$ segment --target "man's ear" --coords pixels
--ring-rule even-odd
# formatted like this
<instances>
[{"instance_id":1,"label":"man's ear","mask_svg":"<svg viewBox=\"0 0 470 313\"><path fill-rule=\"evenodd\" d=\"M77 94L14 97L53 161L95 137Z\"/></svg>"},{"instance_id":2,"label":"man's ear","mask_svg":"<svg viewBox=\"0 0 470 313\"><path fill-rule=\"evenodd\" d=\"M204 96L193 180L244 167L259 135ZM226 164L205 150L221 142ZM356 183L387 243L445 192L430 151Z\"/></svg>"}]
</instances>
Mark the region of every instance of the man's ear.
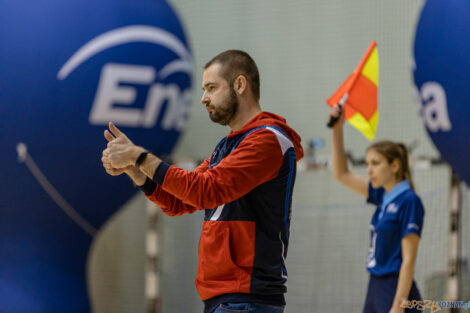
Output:
<instances>
[{"instance_id":1,"label":"man's ear","mask_svg":"<svg viewBox=\"0 0 470 313\"><path fill-rule=\"evenodd\" d=\"M247 80L245 76L243 75L239 75L235 80L233 86L234 91L239 95L241 95L246 92L247 86Z\"/></svg>"}]
</instances>

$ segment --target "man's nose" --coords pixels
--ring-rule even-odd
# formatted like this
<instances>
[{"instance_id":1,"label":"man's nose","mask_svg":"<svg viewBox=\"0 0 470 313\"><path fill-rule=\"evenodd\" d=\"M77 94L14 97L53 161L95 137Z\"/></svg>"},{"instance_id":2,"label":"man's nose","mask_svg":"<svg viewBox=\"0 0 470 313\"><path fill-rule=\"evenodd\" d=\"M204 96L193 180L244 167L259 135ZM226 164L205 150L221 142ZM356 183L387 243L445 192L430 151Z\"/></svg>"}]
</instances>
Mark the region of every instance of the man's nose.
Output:
<instances>
[{"instance_id":1,"label":"man's nose","mask_svg":"<svg viewBox=\"0 0 470 313\"><path fill-rule=\"evenodd\" d=\"M206 105L210 103L210 98L205 94L204 93L201 99L201 103Z\"/></svg>"}]
</instances>

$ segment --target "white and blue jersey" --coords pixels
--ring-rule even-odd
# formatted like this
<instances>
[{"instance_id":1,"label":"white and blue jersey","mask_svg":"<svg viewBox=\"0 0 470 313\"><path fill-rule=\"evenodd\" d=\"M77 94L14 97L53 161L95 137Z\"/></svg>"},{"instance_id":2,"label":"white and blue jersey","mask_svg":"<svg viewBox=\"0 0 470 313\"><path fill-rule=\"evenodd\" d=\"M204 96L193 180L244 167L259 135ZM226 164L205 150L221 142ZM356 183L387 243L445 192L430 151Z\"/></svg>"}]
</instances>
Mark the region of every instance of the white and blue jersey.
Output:
<instances>
[{"instance_id":1,"label":"white and blue jersey","mask_svg":"<svg viewBox=\"0 0 470 313\"><path fill-rule=\"evenodd\" d=\"M371 241L367 263L367 268L370 273L376 276L382 276L390 274L399 273L402 262L401 249L401 240L410 233L414 233L421 237L424 215L424 208L420 199L415 192L411 189L408 181L403 181L398 184L387 194L383 188L374 189L369 182L369 190L367 202L378 206L372 218L371 225Z\"/></svg>"}]
</instances>

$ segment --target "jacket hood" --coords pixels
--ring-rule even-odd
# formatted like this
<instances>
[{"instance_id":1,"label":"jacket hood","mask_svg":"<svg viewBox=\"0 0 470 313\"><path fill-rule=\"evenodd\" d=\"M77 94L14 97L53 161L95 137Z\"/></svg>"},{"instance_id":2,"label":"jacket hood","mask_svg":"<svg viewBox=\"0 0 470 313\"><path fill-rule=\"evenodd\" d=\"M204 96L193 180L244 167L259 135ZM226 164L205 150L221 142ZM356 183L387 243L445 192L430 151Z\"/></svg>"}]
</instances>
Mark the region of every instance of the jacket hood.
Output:
<instances>
[{"instance_id":1,"label":"jacket hood","mask_svg":"<svg viewBox=\"0 0 470 313\"><path fill-rule=\"evenodd\" d=\"M252 119L239 130L234 132L233 131L229 133L228 137L236 136L240 134L246 133L255 128L265 126L274 126L279 128L287 135L288 135L292 142L296 153L296 160L299 161L304 155L303 149L301 145L301 138L296 131L287 125L285 118L279 115L272 113L263 111L256 116Z\"/></svg>"}]
</instances>

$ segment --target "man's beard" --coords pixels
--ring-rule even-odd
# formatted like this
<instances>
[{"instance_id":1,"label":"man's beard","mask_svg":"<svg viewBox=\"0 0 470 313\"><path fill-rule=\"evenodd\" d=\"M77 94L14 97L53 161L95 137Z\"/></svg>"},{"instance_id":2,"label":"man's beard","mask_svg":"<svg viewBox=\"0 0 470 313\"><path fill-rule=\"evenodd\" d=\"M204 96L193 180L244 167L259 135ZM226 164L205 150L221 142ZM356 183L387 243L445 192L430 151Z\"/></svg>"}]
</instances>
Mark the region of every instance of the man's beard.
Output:
<instances>
[{"instance_id":1,"label":"man's beard","mask_svg":"<svg viewBox=\"0 0 470 313\"><path fill-rule=\"evenodd\" d=\"M208 115L213 122L223 125L228 125L238 111L238 100L234 90L231 87L230 91L230 95L225 99L221 105L217 108L211 105L208 106L214 111Z\"/></svg>"}]
</instances>

